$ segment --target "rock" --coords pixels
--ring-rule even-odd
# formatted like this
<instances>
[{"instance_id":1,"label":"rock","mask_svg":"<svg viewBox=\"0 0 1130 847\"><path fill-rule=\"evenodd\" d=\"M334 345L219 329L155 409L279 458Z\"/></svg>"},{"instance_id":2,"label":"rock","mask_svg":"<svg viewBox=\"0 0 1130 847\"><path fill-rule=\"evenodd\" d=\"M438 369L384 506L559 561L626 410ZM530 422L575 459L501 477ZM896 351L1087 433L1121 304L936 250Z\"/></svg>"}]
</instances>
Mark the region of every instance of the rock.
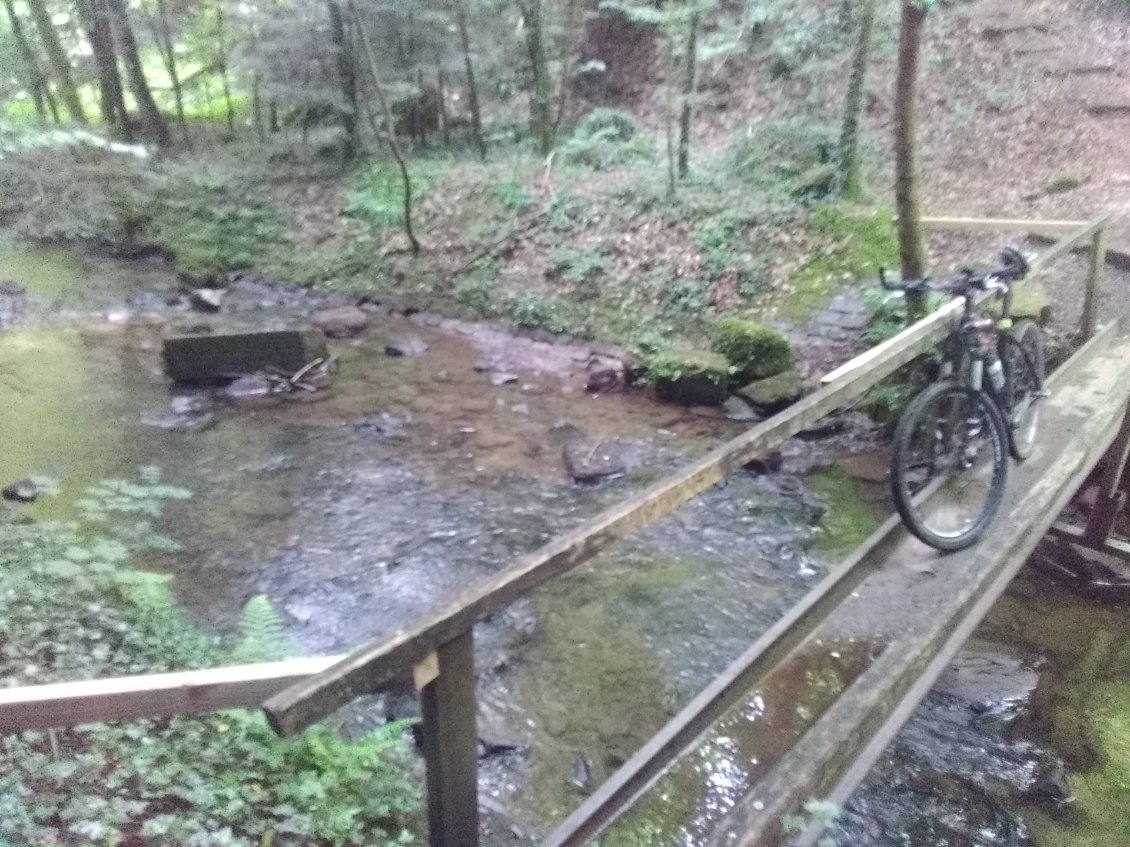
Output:
<instances>
[{"instance_id":1,"label":"rock","mask_svg":"<svg viewBox=\"0 0 1130 847\"><path fill-rule=\"evenodd\" d=\"M26 291L23 287L11 280L2 280L0 283L0 296L15 297L25 296Z\"/></svg>"},{"instance_id":2,"label":"rock","mask_svg":"<svg viewBox=\"0 0 1130 847\"><path fill-rule=\"evenodd\" d=\"M382 437L395 437L403 427L404 422L385 411L375 411L366 415L353 424L355 430L364 434Z\"/></svg>"},{"instance_id":3,"label":"rock","mask_svg":"<svg viewBox=\"0 0 1130 847\"><path fill-rule=\"evenodd\" d=\"M591 483L624 475L627 469L621 450L615 439L582 438L569 441L563 446L563 455L567 471L577 483Z\"/></svg>"},{"instance_id":4,"label":"rock","mask_svg":"<svg viewBox=\"0 0 1130 847\"><path fill-rule=\"evenodd\" d=\"M623 389L626 383L626 369L624 364L621 360L608 356L594 355L589 358L586 367L587 375L586 388L588 392L596 394L617 392Z\"/></svg>"},{"instance_id":5,"label":"rock","mask_svg":"<svg viewBox=\"0 0 1130 847\"><path fill-rule=\"evenodd\" d=\"M268 395L271 391L271 384L266 378L260 375L248 375L237 378L225 387L224 395L232 399L243 399Z\"/></svg>"},{"instance_id":6,"label":"rock","mask_svg":"<svg viewBox=\"0 0 1130 847\"><path fill-rule=\"evenodd\" d=\"M730 367L725 358L719 354L680 345L654 353L647 362L648 373L654 379L657 396L662 400L679 403L686 406L714 406L722 404L728 395Z\"/></svg>"},{"instance_id":7,"label":"rock","mask_svg":"<svg viewBox=\"0 0 1130 847\"><path fill-rule=\"evenodd\" d=\"M343 306L314 312L311 316L311 320L314 325L323 330L327 336L337 339L355 337L364 331L369 325L369 315L363 310L355 306Z\"/></svg>"},{"instance_id":8,"label":"rock","mask_svg":"<svg viewBox=\"0 0 1130 847\"><path fill-rule=\"evenodd\" d=\"M324 337L318 329L309 328L258 330L215 330L208 335L182 334L167 337L164 342L163 357L167 375L177 382L196 382L229 379L273 368L284 374L293 374L317 359L326 359L328 355Z\"/></svg>"},{"instance_id":9,"label":"rock","mask_svg":"<svg viewBox=\"0 0 1130 847\"><path fill-rule=\"evenodd\" d=\"M387 355L394 357L417 357L422 355L427 351L428 346L423 340L416 336L403 336L386 344L385 351Z\"/></svg>"},{"instance_id":10,"label":"rock","mask_svg":"<svg viewBox=\"0 0 1130 847\"><path fill-rule=\"evenodd\" d=\"M717 381L717 376L705 373L689 373L676 378L660 378L656 380L656 393L660 399L688 406L713 406L722 403L728 395L728 385Z\"/></svg>"},{"instance_id":11,"label":"rock","mask_svg":"<svg viewBox=\"0 0 1130 847\"><path fill-rule=\"evenodd\" d=\"M26 503L32 503L37 499L40 493L39 488L33 480L26 478L12 483L3 489L0 493L3 498L13 502Z\"/></svg>"},{"instance_id":12,"label":"rock","mask_svg":"<svg viewBox=\"0 0 1130 847\"><path fill-rule=\"evenodd\" d=\"M765 379L783 372L794 366L795 356L788 338L778 330L732 315L724 318L714 327L712 349L726 359L737 377L746 381Z\"/></svg>"},{"instance_id":13,"label":"rock","mask_svg":"<svg viewBox=\"0 0 1130 847\"><path fill-rule=\"evenodd\" d=\"M765 414L772 415L783 410L798 400L803 395L803 385L799 375L793 368L776 375L750 383L737 393L751 402L756 409Z\"/></svg>"},{"instance_id":14,"label":"rock","mask_svg":"<svg viewBox=\"0 0 1130 847\"><path fill-rule=\"evenodd\" d=\"M579 428L571 422L565 419L560 419L554 423L548 432L549 438L556 444L564 445L574 441L586 438L585 433Z\"/></svg>"},{"instance_id":15,"label":"rock","mask_svg":"<svg viewBox=\"0 0 1130 847\"><path fill-rule=\"evenodd\" d=\"M518 382L519 378L517 374L501 372L490 374L489 379L492 386L501 386L507 384Z\"/></svg>"},{"instance_id":16,"label":"rock","mask_svg":"<svg viewBox=\"0 0 1130 847\"><path fill-rule=\"evenodd\" d=\"M723 409L728 419L737 422L746 422L759 421L763 418L752 406L748 401L736 395L732 395L727 398L723 404Z\"/></svg>"},{"instance_id":17,"label":"rock","mask_svg":"<svg viewBox=\"0 0 1130 847\"><path fill-rule=\"evenodd\" d=\"M224 289L200 288L196 288L191 291L189 296L191 307L199 311L213 313L220 311L222 306L225 294Z\"/></svg>"},{"instance_id":18,"label":"rock","mask_svg":"<svg viewBox=\"0 0 1130 847\"><path fill-rule=\"evenodd\" d=\"M211 399L205 394L195 394L191 395L177 395L171 399L168 409L160 413L143 415L141 419L144 424L172 431L180 431L184 432L199 431L209 428L217 422Z\"/></svg>"},{"instance_id":19,"label":"rock","mask_svg":"<svg viewBox=\"0 0 1130 847\"><path fill-rule=\"evenodd\" d=\"M834 460L828 451L815 444L793 438L785 441L780 447L781 463L780 470L787 474L798 476L804 476L815 471L830 467L834 464Z\"/></svg>"},{"instance_id":20,"label":"rock","mask_svg":"<svg viewBox=\"0 0 1130 847\"><path fill-rule=\"evenodd\" d=\"M582 753L579 752L575 754L570 771L569 781L574 787L583 792L589 791L592 786L592 767L587 757Z\"/></svg>"},{"instance_id":21,"label":"rock","mask_svg":"<svg viewBox=\"0 0 1130 847\"><path fill-rule=\"evenodd\" d=\"M744 466L747 470L756 475L766 475L775 473L781 470L783 463L783 457L780 450L775 450L765 455L754 459Z\"/></svg>"}]
</instances>

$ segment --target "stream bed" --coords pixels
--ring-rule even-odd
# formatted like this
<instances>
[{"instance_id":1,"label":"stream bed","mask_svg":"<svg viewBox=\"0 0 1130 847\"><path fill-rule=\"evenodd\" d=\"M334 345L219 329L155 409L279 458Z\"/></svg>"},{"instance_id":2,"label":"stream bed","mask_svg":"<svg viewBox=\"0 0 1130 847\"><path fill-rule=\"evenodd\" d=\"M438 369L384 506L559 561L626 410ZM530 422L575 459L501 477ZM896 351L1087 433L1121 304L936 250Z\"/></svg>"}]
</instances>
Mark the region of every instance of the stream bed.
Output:
<instances>
[{"instance_id":1,"label":"stream bed","mask_svg":"<svg viewBox=\"0 0 1130 847\"><path fill-rule=\"evenodd\" d=\"M285 617L290 635L303 653L335 653L402 627L557 535L669 473L745 427L711 411L658 404L641 392L595 395L585 392L586 366L599 349L509 335L498 329L371 307L369 329L360 338L331 344L338 368L330 390L287 397L230 398L169 387L161 372L160 344L167 327L198 320L165 266L77 258L69 252L17 248L0 241L0 278L27 288L27 296L0 306L0 485L29 476L49 480L55 492L19 509L36 518L68 518L86 487L106 477L132 477L140 466L158 465L169 483L195 492L193 499L171 505L160 528L184 546L179 553L153 553L141 565L172 574L177 598L203 628L229 633L248 598L264 593ZM740 473L475 629L481 733L497 752L482 761L483 792L506 815L500 843L519 843L559 821L818 579L837 502L861 498L882 514L882 489L835 470L815 478ZM664 778L659 800L634 812L606 843L692 846L735 798L782 737L801 730L868 661L868 645L830 645L828 655L799 658L775 696L791 698L788 711L773 713L774 692L758 692L744 705L750 721L718 729L701 752ZM988 813L950 839L910 837L924 816L944 820L947 806L908 802L888 781L862 790L838 837L840 844L1016 845L1014 817L994 800ZM341 301L249 277L233 284L225 308L247 319L304 316ZM959 706L926 717L925 750L940 755L956 747L966 769L1005 768L1019 743L1042 763L1049 755L999 721L988 728L1000 745L954 745L944 729ZM563 446L579 437L623 461L623 473L593 486L573 482L563 460ZM362 722L412 708L392 691L356 718ZM385 347L404 337L423 343L423 355L392 357Z\"/></svg>"}]
</instances>

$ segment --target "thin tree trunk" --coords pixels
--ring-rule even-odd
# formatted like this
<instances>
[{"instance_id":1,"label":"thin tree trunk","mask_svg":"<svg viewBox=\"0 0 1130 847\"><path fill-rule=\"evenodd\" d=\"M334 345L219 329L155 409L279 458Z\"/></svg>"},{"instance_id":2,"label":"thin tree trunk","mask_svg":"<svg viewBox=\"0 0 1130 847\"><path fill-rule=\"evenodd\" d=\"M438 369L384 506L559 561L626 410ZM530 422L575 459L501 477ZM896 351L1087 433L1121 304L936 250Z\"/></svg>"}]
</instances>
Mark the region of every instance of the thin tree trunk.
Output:
<instances>
[{"instance_id":1,"label":"thin tree trunk","mask_svg":"<svg viewBox=\"0 0 1130 847\"><path fill-rule=\"evenodd\" d=\"M394 120L380 78L376 56L354 1L350 0L350 8L368 64L374 88L386 125L387 140L393 157L401 174L403 186L403 216L405 232L413 254L417 255L420 250L420 245L414 233L412 223L412 192L411 181L406 162L395 133Z\"/></svg>"},{"instance_id":2,"label":"thin tree trunk","mask_svg":"<svg viewBox=\"0 0 1130 847\"><path fill-rule=\"evenodd\" d=\"M68 58L53 24L44 0L26 0L47 54L52 71L72 120L82 125L88 122L77 93Z\"/></svg>"},{"instance_id":3,"label":"thin tree trunk","mask_svg":"<svg viewBox=\"0 0 1130 847\"><path fill-rule=\"evenodd\" d=\"M876 6L876 0L864 0L859 12L859 24L840 138L839 183L840 194L845 199L855 201L861 200L863 195L859 141L859 129L864 101L866 77L871 52Z\"/></svg>"},{"instance_id":4,"label":"thin tree trunk","mask_svg":"<svg viewBox=\"0 0 1130 847\"><path fill-rule=\"evenodd\" d=\"M926 16L926 8L919 4L919 0L903 0L896 78L894 147L896 172L896 209L898 217L898 234L902 274L907 280L924 276L926 263L918 184L916 90L921 29ZM913 317L920 313L923 305L920 296L907 303Z\"/></svg>"},{"instance_id":5,"label":"thin tree trunk","mask_svg":"<svg viewBox=\"0 0 1130 847\"><path fill-rule=\"evenodd\" d=\"M542 0L518 0L524 19L525 38L533 79L533 91L530 98L531 128L540 154L545 157L553 150L554 140L552 83L549 77L543 22Z\"/></svg>"},{"instance_id":6,"label":"thin tree trunk","mask_svg":"<svg viewBox=\"0 0 1130 847\"><path fill-rule=\"evenodd\" d=\"M254 125L257 139L261 142L266 141L266 136L261 94L261 75L257 70L252 77L251 104Z\"/></svg>"},{"instance_id":7,"label":"thin tree trunk","mask_svg":"<svg viewBox=\"0 0 1130 847\"><path fill-rule=\"evenodd\" d=\"M44 92L46 86L44 77L30 43L24 34L22 25L15 8L13 0L4 0L12 34L18 48L25 71L24 75L27 89L33 100L40 123L46 123L47 117Z\"/></svg>"},{"instance_id":8,"label":"thin tree trunk","mask_svg":"<svg viewBox=\"0 0 1130 847\"><path fill-rule=\"evenodd\" d=\"M167 4L166 0L157 0L157 17L154 35L173 90L177 120L186 141L188 137L188 131L184 108L182 87L180 82L174 41L169 23Z\"/></svg>"},{"instance_id":9,"label":"thin tree trunk","mask_svg":"<svg viewBox=\"0 0 1130 847\"><path fill-rule=\"evenodd\" d=\"M44 76L43 81L43 93L55 124L60 124L62 121L56 99L51 89L49 81Z\"/></svg>"},{"instance_id":10,"label":"thin tree trunk","mask_svg":"<svg viewBox=\"0 0 1130 847\"><path fill-rule=\"evenodd\" d=\"M146 80L126 7L125 0L104 0L109 17L112 22L119 54L122 58L125 65L131 91L138 106L145 135L160 146L168 146L170 139L167 125L156 105Z\"/></svg>"},{"instance_id":11,"label":"thin tree trunk","mask_svg":"<svg viewBox=\"0 0 1130 847\"><path fill-rule=\"evenodd\" d=\"M132 134L115 53L112 31L101 0L76 0L75 6L91 47L99 78L100 109L104 123L109 127L115 128L120 136L127 141L132 141Z\"/></svg>"},{"instance_id":12,"label":"thin tree trunk","mask_svg":"<svg viewBox=\"0 0 1130 847\"><path fill-rule=\"evenodd\" d=\"M473 66L467 20L465 0L453 0L454 7L464 61L466 78L468 89L468 102L471 114L471 120L473 137L481 159L485 161L487 154L485 140L483 135L479 96Z\"/></svg>"},{"instance_id":13,"label":"thin tree trunk","mask_svg":"<svg viewBox=\"0 0 1130 847\"><path fill-rule=\"evenodd\" d=\"M340 111L341 124L346 137L345 157L348 162L355 157L359 147L358 124L358 103L356 73L351 47L346 35L344 18L339 3L335 0L326 0L331 26L331 37L336 55L336 66L339 84L345 105Z\"/></svg>"},{"instance_id":14,"label":"thin tree trunk","mask_svg":"<svg viewBox=\"0 0 1130 847\"><path fill-rule=\"evenodd\" d=\"M226 25L224 5L221 1L216 7L217 68L221 78L221 87L225 102L227 124L230 136L235 137L235 116L229 81L227 58L227 48L225 36Z\"/></svg>"},{"instance_id":15,"label":"thin tree trunk","mask_svg":"<svg viewBox=\"0 0 1130 847\"><path fill-rule=\"evenodd\" d=\"M271 100L268 105L269 130L272 134L276 134L280 131L280 126L278 114L278 105L276 101Z\"/></svg>"},{"instance_id":16,"label":"thin tree trunk","mask_svg":"<svg viewBox=\"0 0 1130 847\"><path fill-rule=\"evenodd\" d=\"M582 0L566 0L565 19L560 58L560 68L557 85L556 106L554 121L554 133L558 132L569 110L572 88L569 74L575 44L576 44Z\"/></svg>"},{"instance_id":17,"label":"thin tree trunk","mask_svg":"<svg viewBox=\"0 0 1130 847\"><path fill-rule=\"evenodd\" d=\"M700 18L698 10L691 12L688 23L681 110L678 149L678 173L681 178L685 178L689 170L689 156L690 134L693 105L696 86L697 54L697 35Z\"/></svg>"},{"instance_id":18,"label":"thin tree trunk","mask_svg":"<svg viewBox=\"0 0 1130 847\"><path fill-rule=\"evenodd\" d=\"M668 194L673 197L676 192L676 158L674 132L675 112L673 78L675 74L675 50L673 26L670 24L675 0L666 0L664 7L667 19L663 27L663 35L665 46L663 57L664 63L665 133L668 185Z\"/></svg>"},{"instance_id":19,"label":"thin tree trunk","mask_svg":"<svg viewBox=\"0 0 1130 847\"><path fill-rule=\"evenodd\" d=\"M437 54L437 84L439 99L439 118L441 134L445 147L450 147L451 143L451 137L448 117L446 105L447 91L446 75L441 63L439 56Z\"/></svg>"}]
</instances>

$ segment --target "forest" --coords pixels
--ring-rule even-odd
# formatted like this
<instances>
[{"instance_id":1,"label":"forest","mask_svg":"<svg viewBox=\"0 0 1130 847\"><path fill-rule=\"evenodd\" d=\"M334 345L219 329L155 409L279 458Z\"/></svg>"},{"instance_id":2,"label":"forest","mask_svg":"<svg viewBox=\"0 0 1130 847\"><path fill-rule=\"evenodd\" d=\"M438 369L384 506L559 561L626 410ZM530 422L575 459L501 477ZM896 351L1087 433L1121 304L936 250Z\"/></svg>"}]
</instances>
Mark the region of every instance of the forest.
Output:
<instances>
[{"instance_id":1,"label":"forest","mask_svg":"<svg viewBox=\"0 0 1130 847\"><path fill-rule=\"evenodd\" d=\"M371 636L368 606L399 586L405 605L379 606L398 627L429 581L461 589L631 490L816 390L821 375L898 332L935 302L891 300L876 284L880 267L909 278L992 261L1004 236L924 233L924 214L1085 221L1111 214L1114 245L1128 245L1124 140L1130 113L1130 8L1124 0L1064 4L978 0L5 0L0 19L0 440L11 439L0 513L0 678L15 685L274 661L302 653L338 653ZM735 610L727 550L745 550L754 502L758 574L781 598L869 537L890 510L870 464L795 441L734 483L736 508L717 493L658 547L632 548L604 575L586 570L564 588L490 621L480 689L496 683L519 705L495 715L483 747L484 844L531 844L649 737L744 635L746 607ZM279 738L253 709L8 734L0 747L0 847L56 844L200 847L425 844L427 824L414 714L383 693L291 739ZM1000 613L993 635L1031 623L1026 649L1051 657L1060 699L1037 718L1000 718L998 748L976 737L959 768L1001 768L981 782L955 770L898 798L900 837L943 831L946 847L976 847L981 831L1028 836L1028 814L1040 846L1126 844L1130 634L1116 609L1074 600L1042 618L1039 605ZM246 407L235 393L180 393L156 363L162 332L229 314L266 324L273 310L326 319L338 385L322 393L332 368L255 376L290 405ZM841 444L887 466L889 433L925 373L912 367L882 381L849 411ZM1073 344L1079 295L1034 281L1016 295L1015 315L1040 320L1057 363ZM1011 755L1035 773L1053 758L1012 731L1039 723L1079 804L1074 819L1009 783ZM667 844L676 827L661 810L600 840L609 847ZM1079 610L1089 642L1067 646L1055 630ZM1105 309L1125 316L1125 274L1114 272ZM563 389L525 373L529 362L561 370ZM873 821L854 818L834 835L846 847ZM717 548L681 544L706 525ZM950 825L976 798L990 811ZM530 669L549 667L555 681L532 683ZM687 608L711 623L686 630Z\"/></svg>"}]
</instances>

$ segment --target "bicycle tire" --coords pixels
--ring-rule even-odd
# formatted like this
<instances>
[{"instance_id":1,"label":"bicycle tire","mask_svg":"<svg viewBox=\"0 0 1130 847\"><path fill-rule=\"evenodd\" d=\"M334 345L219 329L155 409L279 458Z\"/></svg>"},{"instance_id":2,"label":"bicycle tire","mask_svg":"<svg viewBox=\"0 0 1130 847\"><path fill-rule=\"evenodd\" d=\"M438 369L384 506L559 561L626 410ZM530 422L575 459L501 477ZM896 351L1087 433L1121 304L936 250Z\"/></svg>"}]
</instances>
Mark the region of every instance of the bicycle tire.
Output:
<instances>
[{"instance_id":1,"label":"bicycle tire","mask_svg":"<svg viewBox=\"0 0 1130 847\"><path fill-rule=\"evenodd\" d=\"M957 551L973 545L980 539L995 517L1003 498L1007 475L1007 426L994 400L983 391L976 391L952 380L934 383L915 396L900 416L895 432L892 459L892 493L899 513L908 529L924 543L943 551ZM919 496L928 485L912 488L911 478L914 440L925 415L937 404L950 396L962 402L954 407L965 410L970 402L975 403L979 418L988 427L988 442L992 450L992 473L984 500L974 518L958 531L943 533L930 526L923 511L926 502L933 503L937 494L929 496L924 503ZM965 427L966 413L959 422L949 424ZM962 451L968 449L963 442ZM935 422L934 440L937 435Z\"/></svg>"},{"instance_id":2,"label":"bicycle tire","mask_svg":"<svg viewBox=\"0 0 1130 847\"><path fill-rule=\"evenodd\" d=\"M1046 365L1042 337L1038 327L1032 320L1017 321L1011 332L1003 333L997 346L1006 377L1002 409L1006 417L1009 451L1016 461L1023 461L1033 454L1038 435L1040 398L1044 387Z\"/></svg>"}]
</instances>

